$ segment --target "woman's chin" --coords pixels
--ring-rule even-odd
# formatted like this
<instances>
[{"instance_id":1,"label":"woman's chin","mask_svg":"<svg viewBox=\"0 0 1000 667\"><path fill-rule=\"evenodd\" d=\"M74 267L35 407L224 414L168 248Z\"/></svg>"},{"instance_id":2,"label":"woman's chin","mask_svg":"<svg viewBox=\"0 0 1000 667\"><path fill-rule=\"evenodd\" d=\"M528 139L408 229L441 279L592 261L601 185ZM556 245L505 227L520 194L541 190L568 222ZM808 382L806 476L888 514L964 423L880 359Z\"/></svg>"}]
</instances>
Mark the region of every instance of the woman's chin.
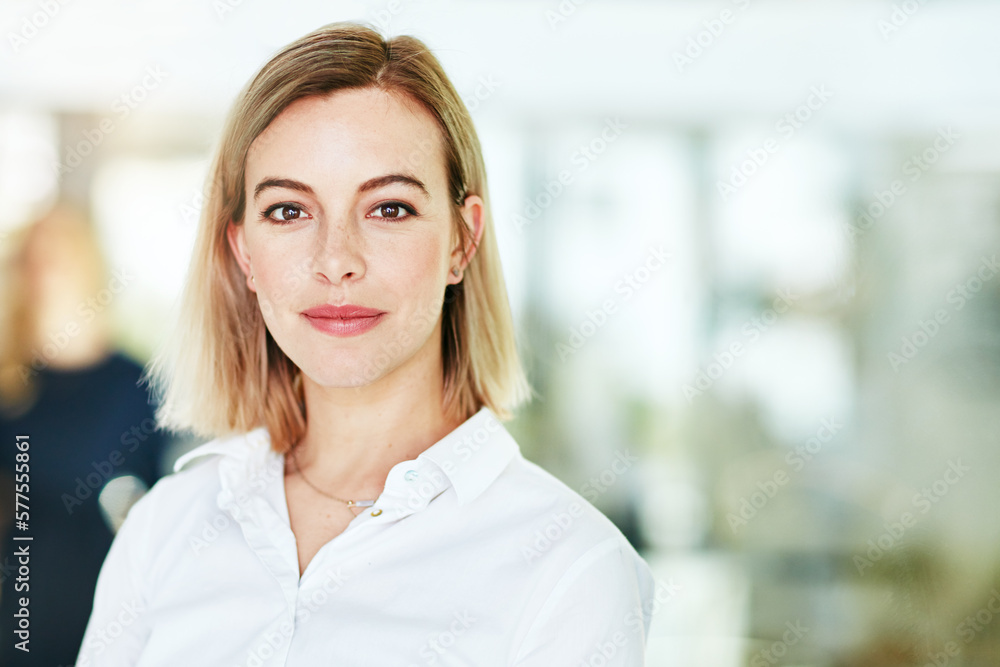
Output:
<instances>
[{"instance_id":1,"label":"woman's chin","mask_svg":"<svg viewBox=\"0 0 1000 667\"><path fill-rule=\"evenodd\" d=\"M340 358L334 363L322 364L310 363L300 367L312 383L321 387L333 389L360 389L378 380L388 372L388 368L373 361L367 360L352 360Z\"/></svg>"}]
</instances>

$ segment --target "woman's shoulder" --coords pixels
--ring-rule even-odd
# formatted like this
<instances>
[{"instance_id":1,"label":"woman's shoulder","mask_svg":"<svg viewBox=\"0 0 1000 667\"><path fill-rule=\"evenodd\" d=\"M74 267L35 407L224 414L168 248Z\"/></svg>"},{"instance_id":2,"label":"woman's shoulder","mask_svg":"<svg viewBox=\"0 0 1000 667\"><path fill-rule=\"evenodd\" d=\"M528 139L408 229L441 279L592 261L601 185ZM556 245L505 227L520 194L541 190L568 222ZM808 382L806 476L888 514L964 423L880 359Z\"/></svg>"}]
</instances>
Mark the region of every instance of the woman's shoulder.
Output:
<instances>
[{"instance_id":1,"label":"woman's shoulder","mask_svg":"<svg viewBox=\"0 0 1000 667\"><path fill-rule=\"evenodd\" d=\"M515 519L530 528L530 534L534 539L524 550L526 554L533 553L538 555L551 550L561 550L565 556L581 555L593 549L613 549L626 558L641 560L637 552L618 527L585 497L579 492L536 463L519 455L514 457L497 480L491 494L497 502L509 503L509 507L520 516Z\"/></svg>"},{"instance_id":2,"label":"woman's shoulder","mask_svg":"<svg viewBox=\"0 0 1000 667\"><path fill-rule=\"evenodd\" d=\"M261 441L259 430L216 438L192 449L178 457L173 465L173 471L160 478L132 508L156 514L158 519L173 523L168 515L196 511L200 508L209 511L215 510L216 500L221 489L221 467L227 458L237 461L248 461L262 453L261 448L270 444Z\"/></svg>"},{"instance_id":3,"label":"woman's shoulder","mask_svg":"<svg viewBox=\"0 0 1000 667\"><path fill-rule=\"evenodd\" d=\"M537 651L566 626L567 618L580 634L606 630L593 624L620 618L622 632L648 634L651 618L650 605L655 593L656 580L649 565L614 523L581 494L589 492L586 485L578 492L539 465L520 456L515 456L488 492L498 512L506 511L505 524L515 528L505 536L518 552L508 554L517 561L531 581L531 590L522 602L524 622L518 633L518 656ZM599 606L601 614L593 613Z\"/></svg>"}]
</instances>

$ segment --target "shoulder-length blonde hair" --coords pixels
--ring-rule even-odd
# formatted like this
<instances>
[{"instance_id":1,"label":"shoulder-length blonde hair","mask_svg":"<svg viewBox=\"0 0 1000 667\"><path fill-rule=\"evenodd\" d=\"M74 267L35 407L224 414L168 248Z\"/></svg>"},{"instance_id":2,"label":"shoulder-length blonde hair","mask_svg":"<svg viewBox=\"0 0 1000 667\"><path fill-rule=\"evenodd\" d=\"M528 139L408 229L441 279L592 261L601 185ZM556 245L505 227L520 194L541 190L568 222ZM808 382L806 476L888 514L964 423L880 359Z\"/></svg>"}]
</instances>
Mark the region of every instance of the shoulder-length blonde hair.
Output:
<instances>
[{"instance_id":1,"label":"shoulder-length blonde hair","mask_svg":"<svg viewBox=\"0 0 1000 667\"><path fill-rule=\"evenodd\" d=\"M514 330L494 234L481 148L470 115L436 58L421 41L406 35L387 40L368 26L335 22L294 41L270 60L244 88L230 113L209 172L194 252L173 334L151 362L146 374L160 394L159 420L162 427L213 437L267 427L275 452L284 453L304 434L306 418L300 371L275 343L227 242L226 229L229 223L241 224L245 213L245 161L250 145L286 107L297 99L357 88L375 88L408 96L423 105L437 120L442 132L455 236L468 248L471 235L459 212L466 195L477 194L484 200L484 234L460 284L449 285L442 299L443 406L448 417L465 420L485 405L504 421L518 405L531 399L532 392L518 357Z\"/></svg>"}]
</instances>

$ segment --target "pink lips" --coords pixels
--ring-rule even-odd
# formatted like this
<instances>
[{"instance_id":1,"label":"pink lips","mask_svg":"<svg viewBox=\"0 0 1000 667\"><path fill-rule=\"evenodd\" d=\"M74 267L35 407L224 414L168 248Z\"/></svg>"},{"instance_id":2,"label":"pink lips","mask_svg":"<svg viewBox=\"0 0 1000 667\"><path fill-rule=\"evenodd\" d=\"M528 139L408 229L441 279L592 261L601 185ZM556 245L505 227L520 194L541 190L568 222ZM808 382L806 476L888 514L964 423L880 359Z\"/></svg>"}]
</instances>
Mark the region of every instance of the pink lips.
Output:
<instances>
[{"instance_id":1,"label":"pink lips","mask_svg":"<svg viewBox=\"0 0 1000 667\"><path fill-rule=\"evenodd\" d=\"M383 319L385 311L348 304L340 306L323 305L307 309L301 313L313 327L320 331L334 336L343 337L356 336L373 328Z\"/></svg>"}]
</instances>

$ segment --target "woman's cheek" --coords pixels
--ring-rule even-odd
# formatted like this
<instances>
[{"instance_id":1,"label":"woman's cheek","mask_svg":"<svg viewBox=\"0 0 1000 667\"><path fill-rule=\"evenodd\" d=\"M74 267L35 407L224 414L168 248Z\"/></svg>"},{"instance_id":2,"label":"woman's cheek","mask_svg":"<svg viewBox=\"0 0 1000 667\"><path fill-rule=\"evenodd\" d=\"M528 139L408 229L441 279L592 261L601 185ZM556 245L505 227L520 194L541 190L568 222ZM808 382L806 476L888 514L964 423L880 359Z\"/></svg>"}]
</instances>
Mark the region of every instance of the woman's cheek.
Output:
<instances>
[{"instance_id":1,"label":"woman's cheek","mask_svg":"<svg viewBox=\"0 0 1000 667\"><path fill-rule=\"evenodd\" d=\"M282 310L284 306L293 302L295 295L301 288L305 274L302 263L290 263L283 257L261 249L255 256L253 267L254 284L262 313L269 324L273 323L274 314Z\"/></svg>"},{"instance_id":2,"label":"woman's cheek","mask_svg":"<svg viewBox=\"0 0 1000 667\"><path fill-rule=\"evenodd\" d=\"M261 239L253 264L256 283L265 291L269 292L270 298L277 303L293 294L305 284L311 264L311 258L301 257L283 248L272 239Z\"/></svg>"}]
</instances>

